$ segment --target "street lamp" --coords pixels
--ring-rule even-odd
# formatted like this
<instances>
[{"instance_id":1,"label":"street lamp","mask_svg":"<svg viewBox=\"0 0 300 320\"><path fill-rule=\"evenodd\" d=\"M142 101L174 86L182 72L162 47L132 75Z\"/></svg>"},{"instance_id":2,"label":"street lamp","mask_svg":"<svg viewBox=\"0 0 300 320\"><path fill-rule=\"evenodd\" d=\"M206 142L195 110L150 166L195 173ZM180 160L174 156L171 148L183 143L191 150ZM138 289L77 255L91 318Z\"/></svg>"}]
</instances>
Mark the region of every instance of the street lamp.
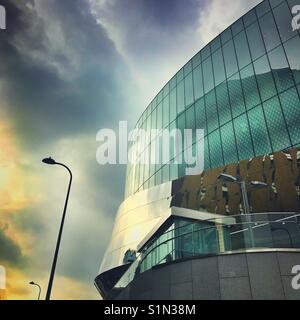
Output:
<instances>
[{"instance_id":1,"label":"street lamp","mask_svg":"<svg viewBox=\"0 0 300 320\"><path fill-rule=\"evenodd\" d=\"M31 285L36 286L37 286L39 290L38 296L38 300L40 300L41 290L41 289L40 285L32 281L28 283Z\"/></svg>"},{"instance_id":2,"label":"street lamp","mask_svg":"<svg viewBox=\"0 0 300 320\"><path fill-rule=\"evenodd\" d=\"M222 173L217 177L217 181L218 180L229 183L236 183L240 185L243 201L244 209L244 213L246 217L246 219L250 226L249 228L250 234L250 241L253 248L255 243L254 239L252 227L252 219L251 219L249 203L248 199L246 182L242 179L239 176L239 178L223 173ZM255 189L260 189L265 188L270 186L266 183L259 181L251 181L248 185L252 190Z\"/></svg>"},{"instance_id":3,"label":"street lamp","mask_svg":"<svg viewBox=\"0 0 300 320\"><path fill-rule=\"evenodd\" d=\"M50 165L59 165L65 168L69 172L70 178L67 193L64 207L63 212L61 223L58 236L55 252L52 265L49 281L46 296L46 300L50 300L52 287L54 278L57 260L59 251L62 234L64 225L65 218L68 202L71 187L72 181L72 173L70 169L65 165L62 163L57 162L53 159L50 157L42 160L43 163Z\"/></svg>"}]
</instances>

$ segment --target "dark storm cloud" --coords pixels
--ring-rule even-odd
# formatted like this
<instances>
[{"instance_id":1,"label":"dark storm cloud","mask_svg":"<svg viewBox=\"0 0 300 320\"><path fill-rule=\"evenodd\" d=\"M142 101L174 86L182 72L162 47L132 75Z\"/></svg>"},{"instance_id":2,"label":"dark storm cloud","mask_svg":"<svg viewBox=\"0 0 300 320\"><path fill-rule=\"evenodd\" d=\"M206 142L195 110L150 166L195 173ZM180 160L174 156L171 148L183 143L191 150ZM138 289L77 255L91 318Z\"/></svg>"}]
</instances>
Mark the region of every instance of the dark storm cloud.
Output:
<instances>
[{"instance_id":1,"label":"dark storm cloud","mask_svg":"<svg viewBox=\"0 0 300 320\"><path fill-rule=\"evenodd\" d=\"M122 34L123 44L131 54L135 56L139 59L143 57L149 58L153 58L153 54L162 55L164 51L179 45L178 40L179 36L190 30L196 31L199 23L199 9L206 6L206 0L163 0L142 0L138 1L126 0L121 1L107 2L103 15L109 14L108 20L114 21L113 25L117 25L119 30ZM151 60L144 60L144 64L151 63ZM173 56L176 55L173 51Z\"/></svg>"},{"instance_id":2,"label":"dark storm cloud","mask_svg":"<svg viewBox=\"0 0 300 320\"><path fill-rule=\"evenodd\" d=\"M157 0L142 0L138 1L126 0L116 1L114 8L115 12L120 14L120 16L126 18L126 13L135 12L140 16L145 18L144 23L152 28L159 28L162 32L167 30L174 33L179 29L185 28L197 23L198 13L196 9L199 5L199 0L163 0L165 1ZM202 6L205 1L202 1Z\"/></svg>"},{"instance_id":3,"label":"dark storm cloud","mask_svg":"<svg viewBox=\"0 0 300 320\"><path fill-rule=\"evenodd\" d=\"M0 226L0 249L1 247L0 254L0 259L1 263L8 263L19 266L24 265L25 261L25 260L24 256L23 256L20 248L17 243L16 243L10 238L6 235L5 231L7 227L5 226Z\"/></svg>"},{"instance_id":4,"label":"dark storm cloud","mask_svg":"<svg viewBox=\"0 0 300 320\"><path fill-rule=\"evenodd\" d=\"M0 73L3 96L9 106L8 112L15 122L24 144L34 146L51 142L55 139L87 132L94 135L99 128L116 118L118 119L122 110L122 97L118 83L120 74L125 74L122 64L113 46L102 29L91 15L85 1L73 0L55 1L51 0L40 2L40 10L44 10L49 18L45 21L39 14L33 1L1 1L7 9L7 30L0 33ZM66 48L65 52L50 55L52 43L46 28L58 25L62 33ZM78 70L72 64L72 52L76 55L75 63L79 64ZM68 75L65 79L60 73L60 69L67 70Z\"/></svg>"}]
</instances>

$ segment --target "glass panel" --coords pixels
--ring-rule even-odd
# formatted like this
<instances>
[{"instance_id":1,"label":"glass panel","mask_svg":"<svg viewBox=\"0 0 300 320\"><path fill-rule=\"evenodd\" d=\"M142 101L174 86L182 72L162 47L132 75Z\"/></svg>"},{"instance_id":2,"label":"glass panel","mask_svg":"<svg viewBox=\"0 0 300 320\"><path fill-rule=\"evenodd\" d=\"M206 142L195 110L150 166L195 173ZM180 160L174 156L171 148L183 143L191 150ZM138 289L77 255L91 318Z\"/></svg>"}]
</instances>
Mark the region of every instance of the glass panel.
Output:
<instances>
[{"instance_id":1,"label":"glass panel","mask_svg":"<svg viewBox=\"0 0 300 320\"><path fill-rule=\"evenodd\" d=\"M183 141L184 135L184 130L186 127L186 115L187 114L183 113L177 118L176 123L177 121L177 127L180 131L181 129L182 139L182 147L184 144L184 139Z\"/></svg>"},{"instance_id":2,"label":"glass panel","mask_svg":"<svg viewBox=\"0 0 300 320\"><path fill-rule=\"evenodd\" d=\"M202 67L200 64L198 67L194 69L193 73L194 83L194 90L195 100L196 100L203 96L203 86L202 71Z\"/></svg>"},{"instance_id":3,"label":"glass panel","mask_svg":"<svg viewBox=\"0 0 300 320\"><path fill-rule=\"evenodd\" d=\"M267 0L263 1L256 7L256 12L258 17L260 17L266 13L271 10L269 3Z\"/></svg>"},{"instance_id":4,"label":"glass panel","mask_svg":"<svg viewBox=\"0 0 300 320\"><path fill-rule=\"evenodd\" d=\"M252 64L241 70L241 76L242 86L244 91L244 95L246 106L248 110L257 105L260 103L260 98L255 76L254 74L254 70Z\"/></svg>"},{"instance_id":5,"label":"glass panel","mask_svg":"<svg viewBox=\"0 0 300 320\"><path fill-rule=\"evenodd\" d=\"M168 125L170 121L169 116L169 97L168 95L165 99L164 97L163 104L163 128L164 128Z\"/></svg>"},{"instance_id":6,"label":"glass panel","mask_svg":"<svg viewBox=\"0 0 300 320\"><path fill-rule=\"evenodd\" d=\"M221 49L219 49L212 55L213 63L214 75L215 81L215 85L217 85L224 81L226 77L225 74L225 72L223 58Z\"/></svg>"},{"instance_id":7,"label":"glass panel","mask_svg":"<svg viewBox=\"0 0 300 320\"><path fill-rule=\"evenodd\" d=\"M161 102L163 95L163 91L160 91L158 95L157 96L157 104Z\"/></svg>"},{"instance_id":8,"label":"glass panel","mask_svg":"<svg viewBox=\"0 0 300 320\"><path fill-rule=\"evenodd\" d=\"M236 136L238 152L239 154L239 160L244 160L253 157L254 152L251 139L249 126L248 123L247 117L245 114L241 116L234 120L234 128Z\"/></svg>"},{"instance_id":9,"label":"glass panel","mask_svg":"<svg viewBox=\"0 0 300 320\"><path fill-rule=\"evenodd\" d=\"M230 41L224 45L223 50L225 63L227 76L228 77L237 72L238 71L238 67L237 63L236 56L234 48L233 42L232 40Z\"/></svg>"},{"instance_id":10,"label":"glass panel","mask_svg":"<svg viewBox=\"0 0 300 320\"><path fill-rule=\"evenodd\" d=\"M275 19L279 32L282 41L284 42L289 39L295 35L295 33L291 27L292 17L291 11L286 2L285 2L273 10Z\"/></svg>"},{"instance_id":11,"label":"glass panel","mask_svg":"<svg viewBox=\"0 0 300 320\"><path fill-rule=\"evenodd\" d=\"M243 18L244 23L245 27L247 27L252 24L252 23L256 21L256 15L254 10L252 10L246 14Z\"/></svg>"},{"instance_id":12,"label":"glass panel","mask_svg":"<svg viewBox=\"0 0 300 320\"><path fill-rule=\"evenodd\" d=\"M300 61L299 57L300 47L300 39L298 36L294 38L285 43L284 45L289 63L294 75L294 78L297 84L300 82Z\"/></svg>"},{"instance_id":13,"label":"glass panel","mask_svg":"<svg viewBox=\"0 0 300 320\"><path fill-rule=\"evenodd\" d=\"M157 123L156 113L156 109L152 112L151 117L151 128L156 129L157 127L156 123Z\"/></svg>"},{"instance_id":14,"label":"glass panel","mask_svg":"<svg viewBox=\"0 0 300 320\"><path fill-rule=\"evenodd\" d=\"M210 56L211 52L210 50L210 46L208 44L206 47L201 50L201 54L202 60L203 61Z\"/></svg>"},{"instance_id":15,"label":"glass panel","mask_svg":"<svg viewBox=\"0 0 300 320\"><path fill-rule=\"evenodd\" d=\"M144 179L145 181L149 179L149 171L150 155L150 149L149 147L147 148L148 152L146 152L146 155L148 155L148 160L145 155L145 160L149 161L147 162L149 163L145 165L144 174Z\"/></svg>"},{"instance_id":16,"label":"glass panel","mask_svg":"<svg viewBox=\"0 0 300 320\"><path fill-rule=\"evenodd\" d=\"M192 70L192 61L189 61L184 67L184 76L187 76Z\"/></svg>"},{"instance_id":17,"label":"glass panel","mask_svg":"<svg viewBox=\"0 0 300 320\"><path fill-rule=\"evenodd\" d=\"M176 99L177 101L176 92L176 88L172 90L170 94L170 121L171 123L174 119L175 120L177 113L177 108Z\"/></svg>"},{"instance_id":18,"label":"glass panel","mask_svg":"<svg viewBox=\"0 0 300 320\"><path fill-rule=\"evenodd\" d=\"M296 5L299 5L299 0L289 0L287 1L290 7L291 8Z\"/></svg>"},{"instance_id":19,"label":"glass panel","mask_svg":"<svg viewBox=\"0 0 300 320\"><path fill-rule=\"evenodd\" d=\"M179 114L184 110L185 106L184 88L184 83L182 80L177 86L177 113Z\"/></svg>"},{"instance_id":20,"label":"glass panel","mask_svg":"<svg viewBox=\"0 0 300 320\"><path fill-rule=\"evenodd\" d=\"M253 60L255 60L265 54L265 49L264 44L259 27L258 22L256 22L246 29L247 36L248 38L248 42L249 44L252 57Z\"/></svg>"},{"instance_id":21,"label":"glass panel","mask_svg":"<svg viewBox=\"0 0 300 320\"><path fill-rule=\"evenodd\" d=\"M228 122L225 126L221 127L221 136L223 148L225 164L236 163L238 160L237 152L236 148L236 144L233 127L232 122Z\"/></svg>"},{"instance_id":22,"label":"glass panel","mask_svg":"<svg viewBox=\"0 0 300 320\"><path fill-rule=\"evenodd\" d=\"M163 172L162 183L168 182L169 180L169 165L165 165L163 168Z\"/></svg>"},{"instance_id":23,"label":"glass panel","mask_svg":"<svg viewBox=\"0 0 300 320\"><path fill-rule=\"evenodd\" d=\"M216 88L217 102L220 125L222 125L226 123L231 120L232 116L231 115L231 109L230 105L228 92L227 85L226 83L223 83Z\"/></svg>"},{"instance_id":24,"label":"glass panel","mask_svg":"<svg viewBox=\"0 0 300 320\"><path fill-rule=\"evenodd\" d=\"M300 142L300 125L299 127L300 119L300 102L299 97L297 93L297 90L293 88L284 93L280 94L280 99L287 123L289 132L290 134L293 145L294 145Z\"/></svg>"},{"instance_id":25,"label":"glass panel","mask_svg":"<svg viewBox=\"0 0 300 320\"><path fill-rule=\"evenodd\" d=\"M166 97L169 93L169 83L167 83L164 88L163 91L163 97Z\"/></svg>"},{"instance_id":26,"label":"glass panel","mask_svg":"<svg viewBox=\"0 0 300 320\"><path fill-rule=\"evenodd\" d=\"M210 93L205 96L206 109L206 113L208 128L208 134L217 128L218 128L218 119L216 103L215 93L216 92L212 91Z\"/></svg>"},{"instance_id":27,"label":"glass panel","mask_svg":"<svg viewBox=\"0 0 300 320\"><path fill-rule=\"evenodd\" d=\"M147 119L147 130L150 130L151 128L151 114Z\"/></svg>"},{"instance_id":28,"label":"glass panel","mask_svg":"<svg viewBox=\"0 0 300 320\"><path fill-rule=\"evenodd\" d=\"M270 0L270 4L272 8L276 7L278 5L284 1L285 0Z\"/></svg>"},{"instance_id":29,"label":"glass panel","mask_svg":"<svg viewBox=\"0 0 300 320\"><path fill-rule=\"evenodd\" d=\"M195 122L195 108L193 104L186 112L186 129L191 129L195 130L196 123Z\"/></svg>"},{"instance_id":30,"label":"glass panel","mask_svg":"<svg viewBox=\"0 0 300 320\"><path fill-rule=\"evenodd\" d=\"M196 141L196 135L195 130L196 126L195 109L194 105L192 105L186 112L186 129L192 129L192 140L194 144Z\"/></svg>"},{"instance_id":31,"label":"glass panel","mask_svg":"<svg viewBox=\"0 0 300 320\"><path fill-rule=\"evenodd\" d=\"M158 105L157 110L157 129L162 129L163 119L163 113L162 106L162 102Z\"/></svg>"},{"instance_id":32,"label":"glass panel","mask_svg":"<svg viewBox=\"0 0 300 320\"><path fill-rule=\"evenodd\" d=\"M280 39L277 30L276 25L274 21L272 13L270 12L259 20L259 21L261 28L262 33L266 47L267 51L268 51L276 47L280 43Z\"/></svg>"},{"instance_id":33,"label":"glass panel","mask_svg":"<svg viewBox=\"0 0 300 320\"><path fill-rule=\"evenodd\" d=\"M182 79L183 81L184 75L183 68L179 71L178 72L176 76L177 80L177 85Z\"/></svg>"},{"instance_id":34,"label":"glass panel","mask_svg":"<svg viewBox=\"0 0 300 320\"><path fill-rule=\"evenodd\" d=\"M196 123L196 128L199 129L203 129L205 130L205 134L207 134L206 119L205 107L204 102L204 98L202 98L196 102L195 105Z\"/></svg>"},{"instance_id":35,"label":"glass panel","mask_svg":"<svg viewBox=\"0 0 300 320\"><path fill-rule=\"evenodd\" d=\"M237 35L239 32L243 30L243 28L244 28L242 19L240 19L234 23L231 27L233 36Z\"/></svg>"},{"instance_id":36,"label":"glass panel","mask_svg":"<svg viewBox=\"0 0 300 320\"><path fill-rule=\"evenodd\" d=\"M176 74L170 81L170 90L171 90L176 87L177 80L176 79Z\"/></svg>"},{"instance_id":37,"label":"glass panel","mask_svg":"<svg viewBox=\"0 0 300 320\"><path fill-rule=\"evenodd\" d=\"M203 69L204 87L205 93L207 93L211 90L212 90L214 86L213 74L212 65L212 61L210 56L208 59L203 62Z\"/></svg>"},{"instance_id":38,"label":"glass panel","mask_svg":"<svg viewBox=\"0 0 300 320\"><path fill-rule=\"evenodd\" d=\"M245 32L244 31L240 33L234 38L234 40L236 51L239 67L240 69L244 67L250 63L251 61L250 52L249 50Z\"/></svg>"},{"instance_id":39,"label":"glass panel","mask_svg":"<svg viewBox=\"0 0 300 320\"><path fill-rule=\"evenodd\" d=\"M178 177L178 165L172 164L170 166L170 178L171 182L172 180L176 180Z\"/></svg>"},{"instance_id":40,"label":"glass panel","mask_svg":"<svg viewBox=\"0 0 300 320\"><path fill-rule=\"evenodd\" d=\"M196 67L200 64L201 60L201 56L200 52L198 53L192 58L192 63L194 69Z\"/></svg>"},{"instance_id":41,"label":"glass panel","mask_svg":"<svg viewBox=\"0 0 300 320\"><path fill-rule=\"evenodd\" d=\"M185 78L184 83L185 81L185 105L188 106L192 103L194 102L193 82L193 80L192 73L191 73Z\"/></svg>"},{"instance_id":42,"label":"glass panel","mask_svg":"<svg viewBox=\"0 0 300 320\"><path fill-rule=\"evenodd\" d=\"M233 118L245 112L245 106L244 102L242 89L241 84L240 77L237 73L236 75L232 77L228 80L228 84L230 100Z\"/></svg>"},{"instance_id":43,"label":"glass panel","mask_svg":"<svg viewBox=\"0 0 300 320\"><path fill-rule=\"evenodd\" d=\"M281 92L286 90L292 86L294 85L293 76L291 71L289 68L282 46L280 46L269 53L269 58L272 70L275 80L277 88L278 91Z\"/></svg>"},{"instance_id":44,"label":"glass panel","mask_svg":"<svg viewBox=\"0 0 300 320\"><path fill-rule=\"evenodd\" d=\"M232 36L231 29L229 28L225 30L221 35L221 40L222 44L224 44L232 38Z\"/></svg>"},{"instance_id":45,"label":"glass panel","mask_svg":"<svg viewBox=\"0 0 300 320\"><path fill-rule=\"evenodd\" d=\"M223 165L223 160L221 144L220 133L218 129L211 134L209 136L210 156L211 162L211 166L214 168Z\"/></svg>"},{"instance_id":46,"label":"glass panel","mask_svg":"<svg viewBox=\"0 0 300 320\"><path fill-rule=\"evenodd\" d=\"M221 46L221 40L219 36L215 38L211 43L211 51L213 52L220 48Z\"/></svg>"},{"instance_id":47,"label":"glass panel","mask_svg":"<svg viewBox=\"0 0 300 320\"><path fill-rule=\"evenodd\" d=\"M272 143L273 149L275 151L279 151L291 145L286 127L286 126L281 108L278 98L274 97L273 99L269 100L263 104L263 106L265 113L267 124L269 131Z\"/></svg>"},{"instance_id":48,"label":"glass panel","mask_svg":"<svg viewBox=\"0 0 300 320\"><path fill-rule=\"evenodd\" d=\"M266 125L264 116L261 105L260 105L255 108L249 111L248 114L250 125L254 146L256 156L263 155L272 152L272 150Z\"/></svg>"},{"instance_id":49,"label":"glass panel","mask_svg":"<svg viewBox=\"0 0 300 320\"><path fill-rule=\"evenodd\" d=\"M254 62L254 67L258 84L262 100L264 101L274 96L277 92L276 93L276 88L273 80L273 76L270 68L268 60L266 56L264 56L258 60Z\"/></svg>"}]
</instances>

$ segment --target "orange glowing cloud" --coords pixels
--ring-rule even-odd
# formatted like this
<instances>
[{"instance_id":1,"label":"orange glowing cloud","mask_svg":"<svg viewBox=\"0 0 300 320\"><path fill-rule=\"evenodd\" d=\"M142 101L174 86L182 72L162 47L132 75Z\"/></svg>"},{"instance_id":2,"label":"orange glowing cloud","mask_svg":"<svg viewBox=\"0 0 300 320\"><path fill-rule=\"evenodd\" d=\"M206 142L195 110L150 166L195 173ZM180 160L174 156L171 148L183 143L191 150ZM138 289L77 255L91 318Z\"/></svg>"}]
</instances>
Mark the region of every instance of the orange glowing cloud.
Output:
<instances>
[{"instance_id":1,"label":"orange glowing cloud","mask_svg":"<svg viewBox=\"0 0 300 320\"><path fill-rule=\"evenodd\" d=\"M18 212L37 200L37 197L35 192L37 182L36 178L31 175L23 169L21 164L18 161L20 154L24 154L19 149L17 139L12 127L8 122L2 120L0 123L0 196L0 213L11 212Z\"/></svg>"}]
</instances>

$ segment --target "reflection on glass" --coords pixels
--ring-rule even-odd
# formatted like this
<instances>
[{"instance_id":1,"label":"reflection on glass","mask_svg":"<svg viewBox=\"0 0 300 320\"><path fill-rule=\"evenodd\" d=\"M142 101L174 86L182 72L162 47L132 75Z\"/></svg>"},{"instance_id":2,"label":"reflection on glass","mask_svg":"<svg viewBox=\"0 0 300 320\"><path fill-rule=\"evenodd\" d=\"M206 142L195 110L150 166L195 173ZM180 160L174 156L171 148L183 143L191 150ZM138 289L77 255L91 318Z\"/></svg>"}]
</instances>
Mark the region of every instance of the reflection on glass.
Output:
<instances>
[{"instance_id":1,"label":"reflection on glass","mask_svg":"<svg viewBox=\"0 0 300 320\"><path fill-rule=\"evenodd\" d=\"M299 36L297 36L285 43L284 45L290 66L293 72L296 83L300 83L300 61L299 57L300 47L300 40Z\"/></svg>"},{"instance_id":2,"label":"reflection on glass","mask_svg":"<svg viewBox=\"0 0 300 320\"><path fill-rule=\"evenodd\" d=\"M226 70L227 77L231 77L230 76L238 71L238 67L236 57L233 41L232 40L230 41L224 45L223 50L224 57Z\"/></svg>"},{"instance_id":3,"label":"reflection on glass","mask_svg":"<svg viewBox=\"0 0 300 320\"><path fill-rule=\"evenodd\" d=\"M271 139L273 150L280 150L284 149L285 145L291 144L287 130L285 120L282 111L280 103L278 98L274 97L273 99L269 100L263 104L264 111L266 116L267 124Z\"/></svg>"},{"instance_id":4,"label":"reflection on glass","mask_svg":"<svg viewBox=\"0 0 300 320\"><path fill-rule=\"evenodd\" d=\"M271 12L261 18L259 21L263 37L267 51L268 51L274 48L280 43L280 39L277 30L276 25Z\"/></svg>"},{"instance_id":5,"label":"reflection on glass","mask_svg":"<svg viewBox=\"0 0 300 320\"><path fill-rule=\"evenodd\" d=\"M278 91L281 92L286 90L292 86L294 85L293 76L291 70L290 70L285 56L284 51L282 46L280 46L270 52L268 56L269 56L270 63L275 80L277 88Z\"/></svg>"}]
</instances>

